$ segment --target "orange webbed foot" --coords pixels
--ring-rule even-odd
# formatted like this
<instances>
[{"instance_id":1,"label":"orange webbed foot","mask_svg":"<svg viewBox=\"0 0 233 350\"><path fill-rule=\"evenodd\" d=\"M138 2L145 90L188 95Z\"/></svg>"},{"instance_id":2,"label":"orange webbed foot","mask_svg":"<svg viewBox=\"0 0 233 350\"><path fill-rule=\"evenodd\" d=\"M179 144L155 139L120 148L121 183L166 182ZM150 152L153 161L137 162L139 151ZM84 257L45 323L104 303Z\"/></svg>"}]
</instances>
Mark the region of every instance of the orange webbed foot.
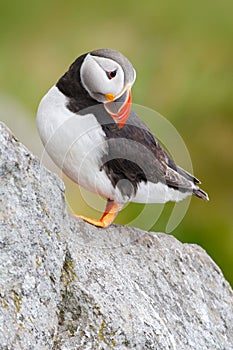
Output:
<instances>
[{"instance_id":1,"label":"orange webbed foot","mask_svg":"<svg viewBox=\"0 0 233 350\"><path fill-rule=\"evenodd\" d=\"M105 211L101 218L98 220L99 219L90 218L80 215L76 215L76 217L80 218L85 221L97 227L106 228L112 224L112 223L123 206L123 204L121 203L117 203L111 200L108 200Z\"/></svg>"}]
</instances>

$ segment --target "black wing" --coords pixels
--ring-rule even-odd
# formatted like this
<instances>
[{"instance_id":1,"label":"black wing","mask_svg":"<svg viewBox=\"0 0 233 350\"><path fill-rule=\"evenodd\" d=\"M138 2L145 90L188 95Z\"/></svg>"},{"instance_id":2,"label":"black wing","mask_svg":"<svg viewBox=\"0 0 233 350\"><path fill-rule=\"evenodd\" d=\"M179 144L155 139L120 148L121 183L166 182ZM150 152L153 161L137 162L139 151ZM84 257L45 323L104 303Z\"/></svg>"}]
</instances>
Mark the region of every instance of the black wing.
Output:
<instances>
[{"instance_id":1,"label":"black wing","mask_svg":"<svg viewBox=\"0 0 233 350\"><path fill-rule=\"evenodd\" d=\"M108 145L108 153L104 155L102 159L101 170L105 170L114 187L118 186L122 194L131 196L134 192L135 195L138 186L142 181L155 183L160 182L168 185L168 186L180 191L193 193L199 197L204 194L194 193L200 189L196 185L200 181L175 164L174 160L167 153L153 135L149 129L139 117L132 111L125 125L121 128L119 128L101 105L97 107L103 109L94 114L101 125L106 137L106 141Z\"/></svg>"}]
</instances>

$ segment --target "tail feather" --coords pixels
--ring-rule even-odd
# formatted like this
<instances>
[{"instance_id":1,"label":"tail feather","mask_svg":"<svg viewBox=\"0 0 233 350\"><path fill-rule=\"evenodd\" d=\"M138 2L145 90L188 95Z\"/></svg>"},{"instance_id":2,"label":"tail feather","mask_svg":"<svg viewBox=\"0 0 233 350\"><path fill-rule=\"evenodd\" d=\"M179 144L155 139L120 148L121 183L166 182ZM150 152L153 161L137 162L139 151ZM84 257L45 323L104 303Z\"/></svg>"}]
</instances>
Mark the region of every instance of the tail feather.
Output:
<instances>
[{"instance_id":1,"label":"tail feather","mask_svg":"<svg viewBox=\"0 0 233 350\"><path fill-rule=\"evenodd\" d=\"M209 200L208 194L198 187L194 189L193 188L193 193L195 196L204 200L208 200L207 201Z\"/></svg>"},{"instance_id":2,"label":"tail feather","mask_svg":"<svg viewBox=\"0 0 233 350\"><path fill-rule=\"evenodd\" d=\"M201 183L199 179L198 179L194 176L182 168L178 166L177 167L177 172L183 176L187 179L195 184L199 184Z\"/></svg>"}]
</instances>

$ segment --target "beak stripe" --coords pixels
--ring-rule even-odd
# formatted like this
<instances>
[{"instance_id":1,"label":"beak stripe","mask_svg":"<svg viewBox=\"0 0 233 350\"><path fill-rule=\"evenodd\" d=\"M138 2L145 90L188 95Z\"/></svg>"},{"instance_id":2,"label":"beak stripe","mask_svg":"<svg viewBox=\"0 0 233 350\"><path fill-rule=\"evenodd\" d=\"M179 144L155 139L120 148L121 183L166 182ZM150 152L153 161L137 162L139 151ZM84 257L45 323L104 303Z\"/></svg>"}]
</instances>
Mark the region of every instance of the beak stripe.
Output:
<instances>
[{"instance_id":1,"label":"beak stripe","mask_svg":"<svg viewBox=\"0 0 233 350\"><path fill-rule=\"evenodd\" d=\"M113 101L115 97L115 95L110 93L109 94L105 94L105 96L109 101Z\"/></svg>"}]
</instances>

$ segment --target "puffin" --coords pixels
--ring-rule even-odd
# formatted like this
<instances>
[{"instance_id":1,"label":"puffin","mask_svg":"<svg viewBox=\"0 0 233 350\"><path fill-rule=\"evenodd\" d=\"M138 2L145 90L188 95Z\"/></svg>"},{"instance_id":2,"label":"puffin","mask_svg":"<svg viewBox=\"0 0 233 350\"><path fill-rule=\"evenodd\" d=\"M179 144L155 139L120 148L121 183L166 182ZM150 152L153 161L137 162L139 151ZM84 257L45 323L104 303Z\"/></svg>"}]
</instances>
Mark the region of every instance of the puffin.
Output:
<instances>
[{"instance_id":1,"label":"puffin","mask_svg":"<svg viewBox=\"0 0 233 350\"><path fill-rule=\"evenodd\" d=\"M165 203L169 201L179 202L188 196L193 195L204 200L208 200L208 194L199 187L200 181L194 176L177 165L170 155L161 145L144 122L135 113L132 108L132 94L131 90L136 78L136 72L130 61L121 53L112 49L97 49L81 55L71 65L65 74L50 89L40 101L37 113L37 126L39 134L46 151L59 168L73 181L86 189L95 193L107 199L106 208L100 219L91 218L81 215L76 216L97 227L106 228L112 223L126 202L147 203Z\"/></svg>"}]
</instances>

